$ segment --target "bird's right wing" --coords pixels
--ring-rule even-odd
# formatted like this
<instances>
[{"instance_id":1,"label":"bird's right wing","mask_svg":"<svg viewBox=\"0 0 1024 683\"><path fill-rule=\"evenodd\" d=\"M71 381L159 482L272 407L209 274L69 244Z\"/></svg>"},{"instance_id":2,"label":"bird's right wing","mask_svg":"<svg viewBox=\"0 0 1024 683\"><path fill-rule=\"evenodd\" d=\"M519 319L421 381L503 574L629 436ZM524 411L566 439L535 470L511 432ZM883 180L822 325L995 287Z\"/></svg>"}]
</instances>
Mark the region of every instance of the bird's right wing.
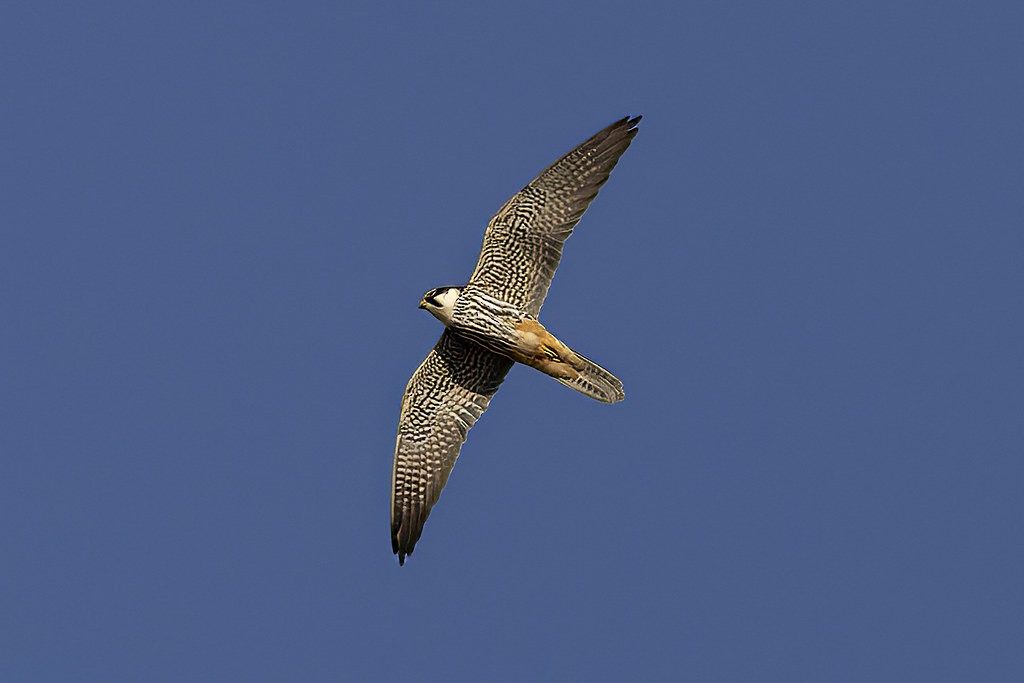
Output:
<instances>
[{"instance_id":1,"label":"bird's right wing","mask_svg":"<svg viewBox=\"0 0 1024 683\"><path fill-rule=\"evenodd\" d=\"M410 379L403 398L393 470L391 530L393 552L398 555L400 564L411 554L431 509L438 499L453 467L469 430L484 411L514 362L491 352L446 330L434 348Z\"/></svg>"}]
</instances>

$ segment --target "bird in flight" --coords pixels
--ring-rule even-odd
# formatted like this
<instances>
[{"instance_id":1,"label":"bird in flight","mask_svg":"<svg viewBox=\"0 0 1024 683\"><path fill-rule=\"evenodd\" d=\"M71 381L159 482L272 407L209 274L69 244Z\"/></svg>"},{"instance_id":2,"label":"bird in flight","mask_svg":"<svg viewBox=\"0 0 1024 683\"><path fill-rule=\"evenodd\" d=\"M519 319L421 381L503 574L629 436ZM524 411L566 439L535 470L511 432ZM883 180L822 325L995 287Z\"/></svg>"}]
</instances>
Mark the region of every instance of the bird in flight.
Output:
<instances>
[{"instance_id":1,"label":"bird in flight","mask_svg":"<svg viewBox=\"0 0 1024 683\"><path fill-rule=\"evenodd\" d=\"M445 485L470 428L482 414L515 361L543 371L565 385L599 401L613 403L624 399L622 384L614 375L558 340L537 319L561 256L563 245L638 131L639 116L616 121L560 158L502 206L487 225L480 257L467 285L436 288L426 293L419 304L446 325L437 344L409 380L402 402L393 469L391 519L392 548L401 563L412 553L429 513Z\"/></svg>"}]
</instances>

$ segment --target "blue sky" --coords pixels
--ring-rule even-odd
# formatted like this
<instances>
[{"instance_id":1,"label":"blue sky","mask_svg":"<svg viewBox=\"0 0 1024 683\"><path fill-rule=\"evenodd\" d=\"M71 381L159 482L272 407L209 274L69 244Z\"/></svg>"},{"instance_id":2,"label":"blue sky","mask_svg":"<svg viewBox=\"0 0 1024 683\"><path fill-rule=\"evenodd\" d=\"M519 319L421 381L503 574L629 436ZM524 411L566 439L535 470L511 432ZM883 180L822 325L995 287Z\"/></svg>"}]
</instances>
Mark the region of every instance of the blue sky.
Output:
<instances>
[{"instance_id":1,"label":"blue sky","mask_svg":"<svg viewBox=\"0 0 1024 683\"><path fill-rule=\"evenodd\" d=\"M6 681L669 680L718 681L1020 681L1024 675L1024 389L1024 230L1024 11L1019 3L872 2L518 3L87 3L37 3L0 10L0 231L0 678ZM424 290L468 278L488 219L504 200L566 150L625 114L644 114L640 133L570 241L541 317L556 334L624 379L626 402L602 406L524 367L515 368L474 431L414 554L400 569L388 540L389 483L399 403L406 382L442 330L417 304Z\"/></svg>"}]
</instances>

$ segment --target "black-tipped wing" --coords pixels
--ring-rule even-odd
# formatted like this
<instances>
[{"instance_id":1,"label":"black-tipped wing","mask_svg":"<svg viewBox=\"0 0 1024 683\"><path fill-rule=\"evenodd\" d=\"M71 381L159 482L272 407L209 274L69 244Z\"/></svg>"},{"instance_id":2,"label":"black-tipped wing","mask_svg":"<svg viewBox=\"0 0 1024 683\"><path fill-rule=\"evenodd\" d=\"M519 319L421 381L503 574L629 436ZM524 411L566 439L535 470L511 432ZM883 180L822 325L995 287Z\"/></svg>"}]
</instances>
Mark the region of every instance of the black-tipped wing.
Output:
<instances>
[{"instance_id":1,"label":"black-tipped wing","mask_svg":"<svg viewBox=\"0 0 1024 683\"><path fill-rule=\"evenodd\" d=\"M398 554L400 564L411 554L432 507L436 503L453 467L469 430L484 411L512 365L512 361L489 351L446 330L434 348L410 379L403 400L398 432L393 474L391 526L393 552Z\"/></svg>"},{"instance_id":2,"label":"black-tipped wing","mask_svg":"<svg viewBox=\"0 0 1024 683\"><path fill-rule=\"evenodd\" d=\"M564 243L634 137L641 117L619 119L559 159L504 205L491 220L486 230L481 255L469 282L496 298L514 305L534 316L539 313L559 261Z\"/></svg>"}]
</instances>

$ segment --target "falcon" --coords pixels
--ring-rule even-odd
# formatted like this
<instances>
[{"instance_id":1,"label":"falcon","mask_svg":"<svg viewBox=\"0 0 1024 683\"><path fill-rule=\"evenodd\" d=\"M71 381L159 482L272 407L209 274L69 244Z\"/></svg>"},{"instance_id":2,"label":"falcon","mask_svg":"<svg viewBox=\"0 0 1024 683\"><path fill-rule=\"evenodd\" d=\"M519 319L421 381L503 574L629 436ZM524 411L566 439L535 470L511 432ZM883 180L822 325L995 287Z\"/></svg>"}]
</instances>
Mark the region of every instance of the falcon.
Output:
<instances>
[{"instance_id":1,"label":"falcon","mask_svg":"<svg viewBox=\"0 0 1024 683\"><path fill-rule=\"evenodd\" d=\"M636 134L640 116L618 120L561 157L512 198L493 216L486 229L481 254L467 285L435 288L425 294L419 304L446 325L437 344L409 380L402 402L392 476L391 544L401 566L413 551L428 516L445 485L470 428L479 419L515 361L533 367L573 389L601 402L614 403L624 398L622 384L614 375L557 339L537 318L561 256L563 245Z\"/></svg>"}]
</instances>

